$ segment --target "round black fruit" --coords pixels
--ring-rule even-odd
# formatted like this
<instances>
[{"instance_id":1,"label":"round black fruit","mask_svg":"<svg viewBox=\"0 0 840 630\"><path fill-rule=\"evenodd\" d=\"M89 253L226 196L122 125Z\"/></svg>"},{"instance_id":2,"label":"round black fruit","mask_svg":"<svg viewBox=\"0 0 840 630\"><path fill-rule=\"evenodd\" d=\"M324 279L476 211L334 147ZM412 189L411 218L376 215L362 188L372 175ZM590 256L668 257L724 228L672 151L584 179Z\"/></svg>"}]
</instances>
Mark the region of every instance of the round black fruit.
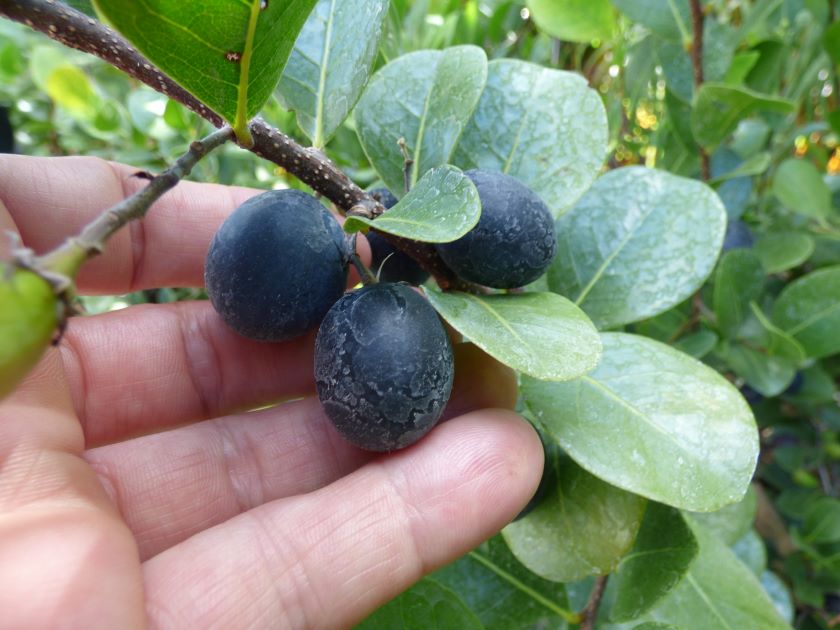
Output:
<instances>
[{"instance_id":1,"label":"round black fruit","mask_svg":"<svg viewBox=\"0 0 840 630\"><path fill-rule=\"evenodd\" d=\"M338 431L350 442L366 450L385 452L403 448L419 440L438 422L450 395L454 376L454 357L447 334L435 311L424 298L405 284L377 283L347 294L334 304L320 326L315 345L315 377L318 394L326 413Z\"/></svg>"},{"instance_id":2,"label":"round black fruit","mask_svg":"<svg viewBox=\"0 0 840 630\"><path fill-rule=\"evenodd\" d=\"M436 248L443 261L463 279L489 287L512 288L523 286L539 278L547 269L555 256L557 247L553 219L546 205L534 192L514 178L505 174L471 169L465 173L476 185L482 208L481 216L477 225L467 234L454 242L438 244Z\"/></svg>"},{"instance_id":3,"label":"round black fruit","mask_svg":"<svg viewBox=\"0 0 840 630\"><path fill-rule=\"evenodd\" d=\"M394 246L382 236L374 231L370 231L367 236L372 256L370 267L382 282L394 282L403 281L418 285L426 281L429 275L415 260ZM387 210L397 204L397 199L385 188L370 190L370 194L380 201Z\"/></svg>"},{"instance_id":4,"label":"round black fruit","mask_svg":"<svg viewBox=\"0 0 840 630\"><path fill-rule=\"evenodd\" d=\"M248 338L267 341L282 341L296 337L317 326L331 306L340 298L346 287L349 251L341 227L332 215L313 197L296 189L265 192L246 201L225 220L212 241L206 260L205 283L211 302L224 321L235 331Z\"/></svg>"}]
</instances>

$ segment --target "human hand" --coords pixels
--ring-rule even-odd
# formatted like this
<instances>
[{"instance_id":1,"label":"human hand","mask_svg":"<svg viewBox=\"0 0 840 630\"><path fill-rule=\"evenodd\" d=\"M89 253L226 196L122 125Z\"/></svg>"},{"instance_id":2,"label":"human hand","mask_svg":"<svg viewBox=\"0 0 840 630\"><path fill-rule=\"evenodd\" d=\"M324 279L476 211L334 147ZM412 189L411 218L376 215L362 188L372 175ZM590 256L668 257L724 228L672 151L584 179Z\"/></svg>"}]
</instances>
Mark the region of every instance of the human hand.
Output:
<instances>
[{"instance_id":1,"label":"human hand","mask_svg":"<svg viewBox=\"0 0 840 630\"><path fill-rule=\"evenodd\" d=\"M0 407L0 625L6 627L349 627L429 572L473 548L512 519L532 495L541 475L542 448L534 430L510 410L517 394L512 372L467 344L456 345L457 378L445 421L413 447L384 457L361 451L343 441L328 423L314 394L312 359L314 334L283 344L261 344L244 339L226 329L207 301L145 306L72 320L60 347L50 350L34 373ZM120 293L161 286L201 286L204 259L211 237L225 216L255 191L183 182L153 207L145 221L132 224L110 240L106 253L85 266L77 282L81 293ZM145 184L127 167L87 158L33 158L3 155L0 159L0 228L19 232L25 244L40 253L58 244L103 210ZM248 413L236 413L285 400L290 402Z\"/></svg>"}]
</instances>

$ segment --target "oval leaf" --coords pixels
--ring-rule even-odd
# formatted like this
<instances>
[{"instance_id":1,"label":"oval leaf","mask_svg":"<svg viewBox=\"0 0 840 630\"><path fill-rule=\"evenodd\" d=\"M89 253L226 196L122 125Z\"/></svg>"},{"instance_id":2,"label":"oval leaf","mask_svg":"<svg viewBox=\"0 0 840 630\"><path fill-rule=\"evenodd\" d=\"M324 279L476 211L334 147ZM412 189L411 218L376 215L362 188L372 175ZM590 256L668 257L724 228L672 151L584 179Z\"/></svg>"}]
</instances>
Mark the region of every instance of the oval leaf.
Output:
<instances>
[{"instance_id":1,"label":"oval leaf","mask_svg":"<svg viewBox=\"0 0 840 630\"><path fill-rule=\"evenodd\" d=\"M831 210L831 192L818 170L809 162L803 159L791 159L784 160L777 170L773 179L773 192L779 201L786 207L803 215L814 218L825 218Z\"/></svg>"},{"instance_id":2,"label":"oval leaf","mask_svg":"<svg viewBox=\"0 0 840 630\"><path fill-rule=\"evenodd\" d=\"M161 70L239 130L257 113L274 90L300 30L317 0L247 1L215 0L211 2L195 0L148 0L140 3L130 0L93 0L97 11Z\"/></svg>"},{"instance_id":3,"label":"oval leaf","mask_svg":"<svg viewBox=\"0 0 840 630\"><path fill-rule=\"evenodd\" d=\"M748 533L752 527L756 515L758 496L752 486L742 500L714 512L690 514L694 520L703 524L715 535L727 545L731 546Z\"/></svg>"},{"instance_id":4,"label":"oval leaf","mask_svg":"<svg viewBox=\"0 0 840 630\"><path fill-rule=\"evenodd\" d=\"M790 101L759 93L744 87L738 87L724 84L704 83L697 93L691 115L691 126L695 139L708 151L712 151L735 130L739 122L757 111L764 111L782 113L792 113L796 106Z\"/></svg>"},{"instance_id":5,"label":"oval leaf","mask_svg":"<svg viewBox=\"0 0 840 630\"><path fill-rule=\"evenodd\" d=\"M671 623L684 630L707 630L711 627L733 630L751 628L765 630L789 630L789 626L781 619L758 579L737 557L732 550L701 525L688 519L689 524L699 544L700 552L685 578L679 584L653 612L651 616L656 620Z\"/></svg>"},{"instance_id":6,"label":"oval leaf","mask_svg":"<svg viewBox=\"0 0 840 630\"><path fill-rule=\"evenodd\" d=\"M612 572L633 543L641 523L646 502L643 498L616 488L591 475L567 458L553 461L558 467L559 485L532 512L522 519L507 526L503 531L503 536L516 558L533 572L547 579L562 582L580 580L591 575L603 575Z\"/></svg>"},{"instance_id":7,"label":"oval leaf","mask_svg":"<svg viewBox=\"0 0 840 630\"><path fill-rule=\"evenodd\" d=\"M558 254L548 273L550 289L568 297L582 307L601 330L643 319L667 310L693 294L712 271L723 241L726 221L725 209L713 190L702 183L645 167L628 167L610 171L599 179L574 208L557 221Z\"/></svg>"},{"instance_id":8,"label":"oval leaf","mask_svg":"<svg viewBox=\"0 0 840 630\"><path fill-rule=\"evenodd\" d=\"M522 391L527 405L572 458L595 475L619 487L676 507L700 511L711 511L740 499L746 491L756 465L758 450L758 437L755 421L749 407L735 388L718 373L696 360L656 341L623 333L601 334L605 352L597 369L591 374L567 383L553 383L522 377Z\"/></svg>"},{"instance_id":9,"label":"oval leaf","mask_svg":"<svg viewBox=\"0 0 840 630\"><path fill-rule=\"evenodd\" d=\"M623 559L613 579L616 594L610 617L613 621L630 621L639 617L651 608L676 586L685 574L698 552L698 543L679 511L657 503L650 503L647 508L644 518L633 548Z\"/></svg>"},{"instance_id":10,"label":"oval leaf","mask_svg":"<svg viewBox=\"0 0 840 630\"><path fill-rule=\"evenodd\" d=\"M400 198L404 192L404 157L398 144L398 139L403 138L413 163L410 174L412 186L427 170L448 163L453 150L480 97L487 75L487 60L483 50L474 46L457 46L441 51L418 51L401 56L380 69L371 80L356 108L355 117L359 138L369 159L390 191Z\"/></svg>"},{"instance_id":11,"label":"oval leaf","mask_svg":"<svg viewBox=\"0 0 840 630\"><path fill-rule=\"evenodd\" d=\"M840 273L840 266L832 266L815 271L789 284L781 293L773 308L773 318L776 324L799 342L810 357L820 358L840 352Z\"/></svg>"},{"instance_id":12,"label":"oval leaf","mask_svg":"<svg viewBox=\"0 0 840 630\"><path fill-rule=\"evenodd\" d=\"M429 578L424 578L414 586L380 608L360 624L356 626L356 630L427 630L431 628L455 628L466 630L481 630L483 626L479 620L460 599L454 592Z\"/></svg>"},{"instance_id":13,"label":"oval leaf","mask_svg":"<svg viewBox=\"0 0 840 630\"><path fill-rule=\"evenodd\" d=\"M760 235L754 246L754 251L758 256L767 274L773 274L788 270L798 266L808 260L815 250L815 242L811 237L805 234L792 232L770 233Z\"/></svg>"},{"instance_id":14,"label":"oval leaf","mask_svg":"<svg viewBox=\"0 0 840 630\"><path fill-rule=\"evenodd\" d=\"M380 231L423 242L449 242L461 237L473 228L480 218L481 206L477 191L471 180L455 167L443 166L427 172L410 193L389 210L375 219L352 216L345 221L345 230L351 233L371 226Z\"/></svg>"},{"instance_id":15,"label":"oval leaf","mask_svg":"<svg viewBox=\"0 0 840 630\"><path fill-rule=\"evenodd\" d=\"M757 299L762 294L764 283L764 271L758 258L750 249L738 248L728 252L721 257L715 276L713 296L713 305L719 328L723 335L730 338L735 337L750 312L750 302Z\"/></svg>"},{"instance_id":16,"label":"oval leaf","mask_svg":"<svg viewBox=\"0 0 840 630\"><path fill-rule=\"evenodd\" d=\"M466 337L496 359L517 370L536 378L552 380L567 380L586 374L597 365L601 352L601 342L594 326L582 311L566 299L551 293L530 293L480 296L465 293L425 290L430 302L446 321Z\"/></svg>"},{"instance_id":17,"label":"oval leaf","mask_svg":"<svg viewBox=\"0 0 840 630\"><path fill-rule=\"evenodd\" d=\"M316 148L322 148L345 119L358 100L367 82L376 55L383 22L389 4L387 0L319 0L300 33L277 88L277 93L286 107L296 112L298 123Z\"/></svg>"},{"instance_id":18,"label":"oval leaf","mask_svg":"<svg viewBox=\"0 0 840 630\"><path fill-rule=\"evenodd\" d=\"M507 173L519 179L539 195L555 215L572 205L591 185L602 166L607 147L608 133L606 113L600 97L580 75L546 68L522 61L505 59L492 61L488 67L487 86L455 152L454 163L465 169L474 168Z\"/></svg>"},{"instance_id":19,"label":"oval leaf","mask_svg":"<svg viewBox=\"0 0 840 630\"><path fill-rule=\"evenodd\" d=\"M563 585L539 577L524 567L512 554L500 536L496 536L451 565L431 575L433 579L453 590L470 608L487 628L522 628L535 626L561 628L570 615L566 592Z\"/></svg>"},{"instance_id":20,"label":"oval leaf","mask_svg":"<svg viewBox=\"0 0 840 630\"><path fill-rule=\"evenodd\" d=\"M594 39L608 39L612 34L615 20L612 7L609 0L566 0L562 2L555 0L528 0L527 5L533 19L539 28L550 36L566 41L588 43Z\"/></svg>"}]
</instances>

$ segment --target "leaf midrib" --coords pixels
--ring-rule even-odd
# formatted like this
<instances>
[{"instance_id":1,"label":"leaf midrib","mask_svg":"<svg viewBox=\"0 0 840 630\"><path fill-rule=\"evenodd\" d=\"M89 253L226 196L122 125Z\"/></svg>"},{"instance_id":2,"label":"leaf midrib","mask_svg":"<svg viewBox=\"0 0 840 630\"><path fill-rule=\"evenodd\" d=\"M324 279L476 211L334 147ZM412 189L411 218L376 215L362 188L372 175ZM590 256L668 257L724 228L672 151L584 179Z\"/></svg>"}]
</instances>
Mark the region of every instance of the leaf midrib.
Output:
<instances>
[{"instance_id":1,"label":"leaf midrib","mask_svg":"<svg viewBox=\"0 0 840 630\"><path fill-rule=\"evenodd\" d=\"M556 605L550 600L522 582L512 575L474 550L467 553L471 558L481 564L520 591L550 611L567 620L572 616L570 612Z\"/></svg>"},{"instance_id":2,"label":"leaf midrib","mask_svg":"<svg viewBox=\"0 0 840 630\"><path fill-rule=\"evenodd\" d=\"M324 143L323 122L325 94L327 71L327 67L329 62L332 33L335 11L335 0L331 0L330 7L325 32L324 48L322 52L322 58L319 71L319 83L317 91L317 95L315 127L315 137L312 144L317 148L322 148Z\"/></svg>"}]
</instances>

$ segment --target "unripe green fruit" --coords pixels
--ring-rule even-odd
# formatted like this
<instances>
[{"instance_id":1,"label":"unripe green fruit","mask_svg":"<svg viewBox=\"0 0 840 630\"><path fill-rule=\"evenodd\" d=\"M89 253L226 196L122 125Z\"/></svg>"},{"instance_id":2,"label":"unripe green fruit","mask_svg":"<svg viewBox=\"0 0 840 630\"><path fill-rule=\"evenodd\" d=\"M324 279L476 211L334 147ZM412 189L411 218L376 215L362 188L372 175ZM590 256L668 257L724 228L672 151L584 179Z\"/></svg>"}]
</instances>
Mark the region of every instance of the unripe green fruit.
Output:
<instances>
[{"instance_id":1,"label":"unripe green fruit","mask_svg":"<svg viewBox=\"0 0 840 630\"><path fill-rule=\"evenodd\" d=\"M9 394L37 363L50 343L58 323L57 298L51 284L30 270L12 269L7 265L0 263L0 356L0 399Z\"/></svg>"}]
</instances>

